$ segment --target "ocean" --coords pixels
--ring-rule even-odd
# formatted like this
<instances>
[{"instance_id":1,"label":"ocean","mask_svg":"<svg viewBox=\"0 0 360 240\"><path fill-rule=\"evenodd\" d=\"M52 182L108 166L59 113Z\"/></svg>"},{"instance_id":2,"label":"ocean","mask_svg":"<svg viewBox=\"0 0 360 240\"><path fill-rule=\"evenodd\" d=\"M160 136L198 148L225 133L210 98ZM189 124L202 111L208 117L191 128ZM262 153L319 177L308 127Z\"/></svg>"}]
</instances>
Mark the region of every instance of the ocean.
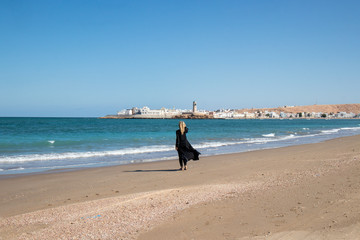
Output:
<instances>
[{"instance_id":1,"label":"ocean","mask_svg":"<svg viewBox=\"0 0 360 240\"><path fill-rule=\"evenodd\" d=\"M177 159L177 153L174 148L176 132L179 120L171 119L108 119L86 118L0 118L0 175L26 173L36 173L57 170L65 170L155 161ZM319 142L335 138L360 134L360 119L313 119L309 120L305 119L265 119L217 120L216 119L185 120L189 129L188 140L201 153L200 157L213 155L248 151ZM178 162L174 160L174 168L177 167Z\"/></svg>"}]
</instances>

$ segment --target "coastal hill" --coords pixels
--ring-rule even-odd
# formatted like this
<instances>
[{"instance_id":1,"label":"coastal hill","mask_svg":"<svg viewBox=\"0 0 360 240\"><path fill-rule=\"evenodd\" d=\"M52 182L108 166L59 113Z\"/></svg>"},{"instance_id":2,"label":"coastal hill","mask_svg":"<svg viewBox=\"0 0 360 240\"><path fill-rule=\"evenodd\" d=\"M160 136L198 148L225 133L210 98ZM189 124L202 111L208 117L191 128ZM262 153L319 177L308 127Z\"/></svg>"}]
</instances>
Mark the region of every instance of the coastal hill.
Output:
<instances>
[{"instance_id":1,"label":"coastal hill","mask_svg":"<svg viewBox=\"0 0 360 240\"><path fill-rule=\"evenodd\" d=\"M130 119L160 119L164 118L171 119L225 119L232 118L236 119L247 118L297 118L305 117L302 113L306 113L306 117L314 118L321 118L325 117L336 118L349 118L360 117L360 104L336 104L334 105L319 105L297 106L286 106L274 108L262 108L240 109L208 111L200 110L202 111L185 111L163 108L159 110L153 110L147 107L140 109L135 108L124 110L115 115L109 115L100 118Z\"/></svg>"},{"instance_id":2,"label":"coastal hill","mask_svg":"<svg viewBox=\"0 0 360 240\"><path fill-rule=\"evenodd\" d=\"M279 113L282 112L286 113L311 112L333 113L341 112L345 112L349 113L351 112L356 114L360 114L360 104L336 104L332 105L317 105L295 106L288 106L273 108L262 108L254 109L256 108L248 109L241 109L237 110L237 112L242 113L247 112L252 113L260 111L263 112L267 111L270 112L275 112Z\"/></svg>"}]
</instances>

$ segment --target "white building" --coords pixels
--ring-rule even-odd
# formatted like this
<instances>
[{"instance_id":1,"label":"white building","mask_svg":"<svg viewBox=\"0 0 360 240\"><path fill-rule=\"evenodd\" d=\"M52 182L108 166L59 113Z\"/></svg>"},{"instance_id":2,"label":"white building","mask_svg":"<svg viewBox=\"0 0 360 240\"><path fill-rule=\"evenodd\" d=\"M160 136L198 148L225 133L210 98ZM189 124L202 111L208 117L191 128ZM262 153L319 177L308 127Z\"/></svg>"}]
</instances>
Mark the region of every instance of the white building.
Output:
<instances>
[{"instance_id":1,"label":"white building","mask_svg":"<svg viewBox=\"0 0 360 240\"><path fill-rule=\"evenodd\" d=\"M340 118L354 118L356 115L353 113L340 112L336 114L335 113L335 117Z\"/></svg>"},{"instance_id":2,"label":"white building","mask_svg":"<svg viewBox=\"0 0 360 240\"><path fill-rule=\"evenodd\" d=\"M280 112L280 116L279 114L280 118L288 118L288 114L283 112Z\"/></svg>"},{"instance_id":3,"label":"white building","mask_svg":"<svg viewBox=\"0 0 360 240\"><path fill-rule=\"evenodd\" d=\"M244 112L245 118L254 118L257 116L255 115L257 114L253 113Z\"/></svg>"},{"instance_id":4,"label":"white building","mask_svg":"<svg viewBox=\"0 0 360 240\"><path fill-rule=\"evenodd\" d=\"M142 115L150 115L154 116L154 115L158 116L165 115L165 111L164 113L163 109L159 110L151 110L149 107L145 106L142 108L141 108L139 113Z\"/></svg>"},{"instance_id":5,"label":"white building","mask_svg":"<svg viewBox=\"0 0 360 240\"><path fill-rule=\"evenodd\" d=\"M180 115L182 112L178 110L162 108L158 110L150 109L149 107L145 106L144 107L140 109L137 115L140 115L141 117L160 118L169 118L178 115Z\"/></svg>"},{"instance_id":6,"label":"white building","mask_svg":"<svg viewBox=\"0 0 360 240\"><path fill-rule=\"evenodd\" d=\"M278 114L275 112L267 112L266 110L265 115L266 116L268 116L270 118L279 118L280 117L279 114Z\"/></svg>"},{"instance_id":7,"label":"white building","mask_svg":"<svg viewBox=\"0 0 360 240\"><path fill-rule=\"evenodd\" d=\"M233 118L233 114L234 116L233 112L215 112L213 116L215 117L213 118L224 119L229 118Z\"/></svg>"},{"instance_id":8,"label":"white building","mask_svg":"<svg viewBox=\"0 0 360 240\"><path fill-rule=\"evenodd\" d=\"M128 116L133 114L133 113L132 109L124 109L120 111L117 113L117 115L122 116Z\"/></svg>"}]
</instances>

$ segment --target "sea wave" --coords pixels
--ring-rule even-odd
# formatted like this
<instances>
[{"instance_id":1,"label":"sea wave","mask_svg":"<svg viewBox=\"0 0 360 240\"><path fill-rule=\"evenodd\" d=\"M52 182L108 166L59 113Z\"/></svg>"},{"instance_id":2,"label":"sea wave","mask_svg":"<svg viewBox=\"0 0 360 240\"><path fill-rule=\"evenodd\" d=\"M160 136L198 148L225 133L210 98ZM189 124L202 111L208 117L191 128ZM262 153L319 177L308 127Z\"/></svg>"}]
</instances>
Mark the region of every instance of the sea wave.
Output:
<instances>
[{"instance_id":1,"label":"sea wave","mask_svg":"<svg viewBox=\"0 0 360 240\"><path fill-rule=\"evenodd\" d=\"M133 148L128 148L120 150L105 151L91 152L70 152L60 153L38 154L21 155L13 156L9 156L0 158L0 163L28 162L31 161L41 161L56 160L67 159L88 158L97 157L114 156L118 156L130 154L150 153L155 152L161 152L173 150L173 147L168 146L164 145L160 145L156 146L145 147Z\"/></svg>"},{"instance_id":2,"label":"sea wave","mask_svg":"<svg viewBox=\"0 0 360 240\"><path fill-rule=\"evenodd\" d=\"M0 164L9 164L19 162L46 161L71 159L88 158L108 157L112 156L133 155L150 153L174 151L174 145L155 145L153 146L146 146L135 148L127 148L119 150L103 151L74 152L55 153L39 154L33 154L10 156L6 156L0 157ZM270 138L248 138L230 141L208 141L200 143L194 144L193 143L193 147L200 150L235 145L244 144L261 143L265 143L271 141L278 141L284 139L290 138L294 135L290 135L280 138L276 139L272 137Z\"/></svg>"},{"instance_id":3,"label":"sea wave","mask_svg":"<svg viewBox=\"0 0 360 240\"><path fill-rule=\"evenodd\" d=\"M330 134L339 132L341 129L339 128L337 129L323 130L322 129L321 133L326 134Z\"/></svg>"},{"instance_id":4,"label":"sea wave","mask_svg":"<svg viewBox=\"0 0 360 240\"><path fill-rule=\"evenodd\" d=\"M244 143L244 141L226 141L222 142L216 141L214 142L205 142L197 144L194 144L193 147L197 149L213 148L225 146L240 144Z\"/></svg>"},{"instance_id":5,"label":"sea wave","mask_svg":"<svg viewBox=\"0 0 360 240\"><path fill-rule=\"evenodd\" d=\"M0 156L0 164L7 165L22 162L49 161L70 159L89 158L110 157L128 155L134 155L136 160L138 158L144 159L144 155L140 154L147 154L174 151L174 145L153 145L151 146L147 146L127 148L117 150L101 151L74 152L52 153L33 154L13 155L6 155ZM339 132L346 131L360 131L360 127L345 127L343 128L337 128L318 131L317 133L301 134L297 134L293 132L286 135L278 135L274 133L266 134L262 134L263 137L255 138L250 138L222 140L213 141L209 140L192 145L200 151L206 149L212 149L220 147L248 144L266 144L272 142L291 141L300 138L307 138L335 134L336 136ZM1 167L0 171L8 170ZM158 153L156 156L150 157L152 159L157 157ZM48 141L54 141L53 139Z\"/></svg>"},{"instance_id":6,"label":"sea wave","mask_svg":"<svg viewBox=\"0 0 360 240\"><path fill-rule=\"evenodd\" d=\"M1 173L3 171L18 171L25 170L25 168L21 167L13 167L15 168L9 168L7 169L5 168L6 169L0 168Z\"/></svg>"},{"instance_id":7,"label":"sea wave","mask_svg":"<svg viewBox=\"0 0 360 240\"><path fill-rule=\"evenodd\" d=\"M360 127L342 127L344 128L339 128L324 130L321 131L322 134L329 134L338 133L340 131L359 131L360 129Z\"/></svg>"},{"instance_id":8,"label":"sea wave","mask_svg":"<svg viewBox=\"0 0 360 240\"><path fill-rule=\"evenodd\" d=\"M360 130L360 127L345 127L343 128L339 128L342 130L350 130L355 131Z\"/></svg>"},{"instance_id":9,"label":"sea wave","mask_svg":"<svg viewBox=\"0 0 360 240\"><path fill-rule=\"evenodd\" d=\"M263 134L262 136L267 137L275 137L275 133L271 133L267 134Z\"/></svg>"}]
</instances>

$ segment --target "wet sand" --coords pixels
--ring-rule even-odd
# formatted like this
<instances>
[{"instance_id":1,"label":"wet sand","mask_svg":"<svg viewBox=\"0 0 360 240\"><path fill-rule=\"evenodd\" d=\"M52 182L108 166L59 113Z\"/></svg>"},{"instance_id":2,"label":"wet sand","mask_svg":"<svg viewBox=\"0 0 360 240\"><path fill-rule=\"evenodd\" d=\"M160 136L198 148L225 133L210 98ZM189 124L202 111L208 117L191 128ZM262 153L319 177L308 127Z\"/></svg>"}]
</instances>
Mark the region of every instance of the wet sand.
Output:
<instances>
[{"instance_id":1,"label":"wet sand","mask_svg":"<svg viewBox=\"0 0 360 240\"><path fill-rule=\"evenodd\" d=\"M360 158L360 135L319 143L234 154L204 157L199 161L191 161L187 171L178 171L178 161L166 161L35 175L0 178L0 239L192 239L360 239Z\"/></svg>"}]
</instances>

